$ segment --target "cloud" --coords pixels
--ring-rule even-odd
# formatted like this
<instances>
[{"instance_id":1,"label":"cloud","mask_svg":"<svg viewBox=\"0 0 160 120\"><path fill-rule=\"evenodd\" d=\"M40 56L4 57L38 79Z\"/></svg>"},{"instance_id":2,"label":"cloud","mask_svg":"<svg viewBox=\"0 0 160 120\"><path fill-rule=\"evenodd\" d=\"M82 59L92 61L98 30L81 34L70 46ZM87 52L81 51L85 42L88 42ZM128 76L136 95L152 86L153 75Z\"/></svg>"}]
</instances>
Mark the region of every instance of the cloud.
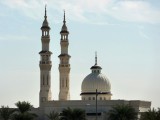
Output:
<instances>
[{"instance_id":1,"label":"cloud","mask_svg":"<svg viewBox=\"0 0 160 120\"><path fill-rule=\"evenodd\" d=\"M109 11L109 14L113 16L118 19L125 21L137 22L154 23L160 23L160 9L153 7L153 5L151 5L151 3L144 1L129 1L125 0L127 1L121 1L116 3L114 7L113 6L111 11Z\"/></svg>"},{"instance_id":2,"label":"cloud","mask_svg":"<svg viewBox=\"0 0 160 120\"><path fill-rule=\"evenodd\" d=\"M152 23L152 24L156 23L160 23L160 9L155 7L152 3L148 1L132 0L79 0L81 1L73 0L59 0L61 1L53 0L6 0L0 2L12 9L18 10L22 12L23 12L23 14L34 19L38 19L42 17L43 12L45 12L41 10L44 9L44 4L48 3L48 9L49 15L53 16L55 17L53 17L55 21L59 21L60 17L58 14L61 13L61 15L64 8L67 12L67 14L69 19L74 21L85 22L90 23L107 24L109 23L107 18L111 18L117 20L132 22L137 22Z\"/></svg>"},{"instance_id":3,"label":"cloud","mask_svg":"<svg viewBox=\"0 0 160 120\"><path fill-rule=\"evenodd\" d=\"M17 11L22 13L24 15L33 19L39 19L41 15L41 10L42 6L44 9L44 5L42 0L37 1L39 0L7 0L3 1L0 1L0 2L8 7L13 10L17 10L16 13Z\"/></svg>"}]
</instances>

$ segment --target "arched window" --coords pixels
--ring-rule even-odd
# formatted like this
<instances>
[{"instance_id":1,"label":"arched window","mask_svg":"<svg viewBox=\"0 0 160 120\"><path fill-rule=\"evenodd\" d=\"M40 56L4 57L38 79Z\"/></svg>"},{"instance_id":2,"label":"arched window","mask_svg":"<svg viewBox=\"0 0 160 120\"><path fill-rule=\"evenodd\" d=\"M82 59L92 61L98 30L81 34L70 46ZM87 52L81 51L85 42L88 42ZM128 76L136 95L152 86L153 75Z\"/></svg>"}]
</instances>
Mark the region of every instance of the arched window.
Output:
<instances>
[{"instance_id":1,"label":"arched window","mask_svg":"<svg viewBox=\"0 0 160 120\"><path fill-rule=\"evenodd\" d=\"M64 87L64 79L62 79L62 87Z\"/></svg>"},{"instance_id":2,"label":"arched window","mask_svg":"<svg viewBox=\"0 0 160 120\"><path fill-rule=\"evenodd\" d=\"M63 57L61 60L62 64L64 63Z\"/></svg>"},{"instance_id":3,"label":"arched window","mask_svg":"<svg viewBox=\"0 0 160 120\"><path fill-rule=\"evenodd\" d=\"M102 100L102 97L100 97L100 100Z\"/></svg>"},{"instance_id":4,"label":"arched window","mask_svg":"<svg viewBox=\"0 0 160 120\"><path fill-rule=\"evenodd\" d=\"M47 86L49 84L48 81L48 74L47 77Z\"/></svg>"},{"instance_id":5,"label":"arched window","mask_svg":"<svg viewBox=\"0 0 160 120\"><path fill-rule=\"evenodd\" d=\"M46 101L46 99L47 98L43 97L41 99L42 102Z\"/></svg>"},{"instance_id":6,"label":"arched window","mask_svg":"<svg viewBox=\"0 0 160 120\"><path fill-rule=\"evenodd\" d=\"M43 74L43 85L45 85L45 79Z\"/></svg>"},{"instance_id":7,"label":"arched window","mask_svg":"<svg viewBox=\"0 0 160 120\"><path fill-rule=\"evenodd\" d=\"M68 82L66 78L66 88L68 86Z\"/></svg>"},{"instance_id":8,"label":"arched window","mask_svg":"<svg viewBox=\"0 0 160 120\"><path fill-rule=\"evenodd\" d=\"M47 36L49 36L49 31L47 31Z\"/></svg>"}]
</instances>

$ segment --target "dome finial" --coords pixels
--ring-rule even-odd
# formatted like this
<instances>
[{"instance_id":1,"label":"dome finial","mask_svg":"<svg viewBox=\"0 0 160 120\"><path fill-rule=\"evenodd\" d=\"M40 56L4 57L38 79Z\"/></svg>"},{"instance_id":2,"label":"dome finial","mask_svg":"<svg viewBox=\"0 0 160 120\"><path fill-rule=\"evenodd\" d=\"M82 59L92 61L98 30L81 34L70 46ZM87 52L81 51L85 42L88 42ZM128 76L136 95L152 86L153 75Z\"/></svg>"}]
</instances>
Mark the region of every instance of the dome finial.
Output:
<instances>
[{"instance_id":1,"label":"dome finial","mask_svg":"<svg viewBox=\"0 0 160 120\"><path fill-rule=\"evenodd\" d=\"M97 65L97 50L95 53L95 65Z\"/></svg>"},{"instance_id":2,"label":"dome finial","mask_svg":"<svg viewBox=\"0 0 160 120\"><path fill-rule=\"evenodd\" d=\"M65 9L64 12L64 18L63 23L65 24L66 23L65 16Z\"/></svg>"}]
</instances>

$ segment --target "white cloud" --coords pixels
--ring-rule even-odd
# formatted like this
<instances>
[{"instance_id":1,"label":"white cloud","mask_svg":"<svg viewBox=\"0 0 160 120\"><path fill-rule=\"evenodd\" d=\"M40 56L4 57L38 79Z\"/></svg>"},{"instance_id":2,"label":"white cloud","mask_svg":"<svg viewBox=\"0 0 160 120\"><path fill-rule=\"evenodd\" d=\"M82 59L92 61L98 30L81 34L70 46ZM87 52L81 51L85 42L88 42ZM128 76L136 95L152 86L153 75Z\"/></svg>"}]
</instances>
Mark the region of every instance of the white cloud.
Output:
<instances>
[{"instance_id":1,"label":"white cloud","mask_svg":"<svg viewBox=\"0 0 160 120\"><path fill-rule=\"evenodd\" d=\"M23 12L25 15L35 19L42 17L42 12L43 14L42 7L44 10L44 4L47 3L49 8L48 12L56 19L59 17L55 16L58 14L56 13L61 13L64 8L67 12L68 18L72 20L77 21L92 23L96 23L97 22L103 24L108 24L108 22L106 18L110 16L116 19L123 20L121 21L137 22L156 23L160 23L160 9L154 7L154 5L146 1L142 1L138 0L139 1L132 0L134 1L128 0L79 0L81 1L73 0L59 0L61 1L53 0L6 0L2 3L13 9L16 9Z\"/></svg>"},{"instance_id":2,"label":"white cloud","mask_svg":"<svg viewBox=\"0 0 160 120\"><path fill-rule=\"evenodd\" d=\"M23 12L21 13L27 16L28 17L32 17L30 18L36 19L40 17L41 16L40 12L41 14L41 8L45 6L44 5L42 1L40 0L41 1L35 0L7 0L3 1L0 1L0 2L14 10L16 10L20 12Z\"/></svg>"},{"instance_id":3,"label":"white cloud","mask_svg":"<svg viewBox=\"0 0 160 120\"><path fill-rule=\"evenodd\" d=\"M160 23L160 9L157 9L152 6L148 2L142 1L119 1L121 2L117 2L110 12L108 13L118 19L126 21L138 22L155 23Z\"/></svg>"}]
</instances>

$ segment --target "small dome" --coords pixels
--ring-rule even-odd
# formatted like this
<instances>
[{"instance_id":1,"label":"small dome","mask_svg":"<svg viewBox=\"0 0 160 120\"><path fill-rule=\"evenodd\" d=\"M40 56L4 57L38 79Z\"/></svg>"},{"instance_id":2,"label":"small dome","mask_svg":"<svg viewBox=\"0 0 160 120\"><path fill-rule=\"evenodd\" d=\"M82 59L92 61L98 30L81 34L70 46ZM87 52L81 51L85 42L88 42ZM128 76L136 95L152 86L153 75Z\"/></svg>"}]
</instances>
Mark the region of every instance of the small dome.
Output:
<instances>
[{"instance_id":1,"label":"small dome","mask_svg":"<svg viewBox=\"0 0 160 120\"><path fill-rule=\"evenodd\" d=\"M97 91L99 91L103 93L110 93L111 86L109 81L107 77L101 73L96 73L92 72L92 73L85 77L82 83L81 90L82 88L82 93L86 93L87 91L87 93L91 92L95 92L97 88Z\"/></svg>"},{"instance_id":2,"label":"small dome","mask_svg":"<svg viewBox=\"0 0 160 120\"><path fill-rule=\"evenodd\" d=\"M66 24L63 24L62 28L60 33L69 33L67 28Z\"/></svg>"},{"instance_id":3,"label":"small dome","mask_svg":"<svg viewBox=\"0 0 160 120\"><path fill-rule=\"evenodd\" d=\"M43 22L42 26L47 27L49 26L47 19L46 18Z\"/></svg>"}]
</instances>

